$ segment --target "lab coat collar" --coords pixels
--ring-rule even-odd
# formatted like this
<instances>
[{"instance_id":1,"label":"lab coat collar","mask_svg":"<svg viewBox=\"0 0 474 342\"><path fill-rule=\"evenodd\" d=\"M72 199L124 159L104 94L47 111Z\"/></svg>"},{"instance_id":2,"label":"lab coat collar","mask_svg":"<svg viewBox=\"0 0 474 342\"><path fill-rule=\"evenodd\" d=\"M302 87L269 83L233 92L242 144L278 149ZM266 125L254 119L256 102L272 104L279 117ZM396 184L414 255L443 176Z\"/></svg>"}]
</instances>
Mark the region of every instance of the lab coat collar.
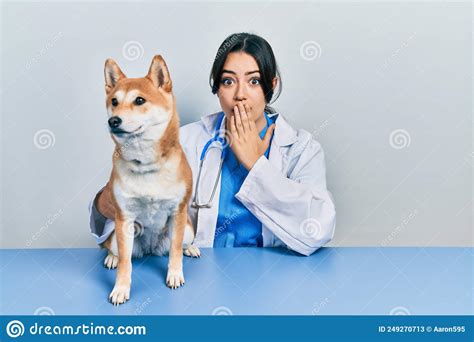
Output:
<instances>
[{"instance_id":1,"label":"lab coat collar","mask_svg":"<svg viewBox=\"0 0 474 342\"><path fill-rule=\"evenodd\" d=\"M273 139L277 145L281 147L284 146L288 146L294 144L297 140L297 133L295 129L289 125L285 119L282 114L276 113L270 116L271 117L278 115L278 116L275 122L276 126L275 125L274 135Z\"/></svg>"},{"instance_id":2,"label":"lab coat collar","mask_svg":"<svg viewBox=\"0 0 474 342\"><path fill-rule=\"evenodd\" d=\"M222 112L217 112L215 113L209 114L202 117L201 118L202 123L203 123L206 130L209 135L214 136L215 127L217 120L219 116Z\"/></svg>"},{"instance_id":3,"label":"lab coat collar","mask_svg":"<svg viewBox=\"0 0 474 342\"><path fill-rule=\"evenodd\" d=\"M277 115L276 123L273 140L279 146L287 146L291 145L296 142L297 138L296 130L287 123L282 114L276 113L268 115L271 118ZM213 136L217 119L222 112L217 112L202 117L201 119L207 132L208 132L210 136Z\"/></svg>"}]
</instances>

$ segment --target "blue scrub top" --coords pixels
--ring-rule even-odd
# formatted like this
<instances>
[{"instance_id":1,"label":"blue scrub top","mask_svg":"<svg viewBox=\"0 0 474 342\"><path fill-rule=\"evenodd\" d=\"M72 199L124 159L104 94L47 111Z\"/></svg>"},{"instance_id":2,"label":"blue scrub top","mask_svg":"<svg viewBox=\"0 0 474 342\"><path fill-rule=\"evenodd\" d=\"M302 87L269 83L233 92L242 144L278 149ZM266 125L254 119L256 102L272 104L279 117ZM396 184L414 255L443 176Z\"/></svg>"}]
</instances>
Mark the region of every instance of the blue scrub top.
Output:
<instances>
[{"instance_id":1,"label":"blue scrub top","mask_svg":"<svg viewBox=\"0 0 474 342\"><path fill-rule=\"evenodd\" d=\"M227 152L223 164L221 176L221 185L218 216L213 247L224 247L263 246L262 230L262 226L260 221L239 201L235 197L249 172L239 163L230 146L226 146ZM262 140L265 135L270 124L275 123L276 115L271 118L264 112L267 124L259 134ZM268 158L271 142L265 153L265 157Z\"/></svg>"}]
</instances>

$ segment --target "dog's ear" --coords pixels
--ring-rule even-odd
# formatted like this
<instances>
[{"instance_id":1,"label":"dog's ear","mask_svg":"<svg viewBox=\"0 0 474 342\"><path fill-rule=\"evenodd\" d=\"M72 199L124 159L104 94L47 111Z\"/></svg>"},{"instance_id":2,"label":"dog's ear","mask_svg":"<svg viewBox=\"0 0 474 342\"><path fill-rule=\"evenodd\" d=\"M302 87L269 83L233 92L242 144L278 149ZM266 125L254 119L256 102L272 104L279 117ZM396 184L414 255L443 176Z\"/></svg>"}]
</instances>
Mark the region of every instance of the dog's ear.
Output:
<instances>
[{"instance_id":1,"label":"dog's ear","mask_svg":"<svg viewBox=\"0 0 474 342\"><path fill-rule=\"evenodd\" d=\"M114 60L110 58L106 60L104 69L105 79L105 90L107 94L114 88L118 81L124 78L126 78L126 76L121 70L118 65Z\"/></svg>"},{"instance_id":2,"label":"dog's ear","mask_svg":"<svg viewBox=\"0 0 474 342\"><path fill-rule=\"evenodd\" d=\"M161 55L155 55L153 59L147 75L146 77L150 79L156 87L160 87L167 92L171 92L172 88L172 83L168 69L166 64L164 60Z\"/></svg>"}]
</instances>

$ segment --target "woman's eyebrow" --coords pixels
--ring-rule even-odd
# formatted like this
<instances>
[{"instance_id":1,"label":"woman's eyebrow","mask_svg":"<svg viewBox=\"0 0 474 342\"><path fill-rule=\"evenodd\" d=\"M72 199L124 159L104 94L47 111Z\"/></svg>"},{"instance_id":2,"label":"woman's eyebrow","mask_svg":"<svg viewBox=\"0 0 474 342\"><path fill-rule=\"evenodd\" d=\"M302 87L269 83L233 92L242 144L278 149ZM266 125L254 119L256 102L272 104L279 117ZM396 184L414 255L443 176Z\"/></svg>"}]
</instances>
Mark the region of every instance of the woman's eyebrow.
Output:
<instances>
[{"instance_id":1,"label":"woman's eyebrow","mask_svg":"<svg viewBox=\"0 0 474 342\"><path fill-rule=\"evenodd\" d=\"M260 73L260 71L258 70L254 70L256 71L250 71L245 73L245 75L247 75L255 73ZM223 69L222 72L225 73L236 74L234 71Z\"/></svg>"}]
</instances>

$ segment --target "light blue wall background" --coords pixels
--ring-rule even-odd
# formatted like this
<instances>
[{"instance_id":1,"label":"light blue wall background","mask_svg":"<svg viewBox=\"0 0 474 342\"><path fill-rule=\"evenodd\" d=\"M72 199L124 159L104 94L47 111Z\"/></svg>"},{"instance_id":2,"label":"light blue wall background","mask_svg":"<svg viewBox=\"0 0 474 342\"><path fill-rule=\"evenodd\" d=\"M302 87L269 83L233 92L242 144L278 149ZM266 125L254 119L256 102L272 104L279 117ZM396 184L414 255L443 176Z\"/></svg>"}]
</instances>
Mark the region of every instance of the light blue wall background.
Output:
<instances>
[{"instance_id":1,"label":"light blue wall background","mask_svg":"<svg viewBox=\"0 0 474 342\"><path fill-rule=\"evenodd\" d=\"M283 94L274 105L296 127L310 130L325 149L328 186L337 201L337 227L332 246L472 246L472 11L470 3L397 3L349 2L293 3L275 2L241 3L205 2L183 3L131 2L63 3L47 2L23 3L3 2L2 7L2 71L1 84L2 162L1 247L82 247L95 245L88 229L87 203L108 178L111 166L112 141L107 133L104 100L103 64L106 58L113 57L128 75L133 77L145 75L153 54L162 53L170 68L183 124L219 109L218 99L209 92L208 77L212 62L222 40L231 32L248 31L262 35L271 43L280 66L284 85Z\"/></svg>"}]
</instances>

